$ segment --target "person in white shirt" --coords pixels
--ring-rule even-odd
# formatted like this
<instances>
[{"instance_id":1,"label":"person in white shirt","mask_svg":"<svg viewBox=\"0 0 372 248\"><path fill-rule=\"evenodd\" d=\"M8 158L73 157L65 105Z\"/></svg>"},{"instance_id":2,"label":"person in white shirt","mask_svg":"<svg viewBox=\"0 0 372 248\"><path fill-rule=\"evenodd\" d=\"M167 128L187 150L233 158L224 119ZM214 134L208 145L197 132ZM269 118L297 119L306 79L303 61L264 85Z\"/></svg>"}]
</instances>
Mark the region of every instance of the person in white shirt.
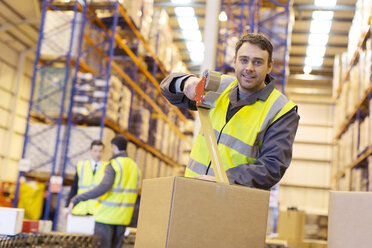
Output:
<instances>
[{"instance_id":1,"label":"person in white shirt","mask_svg":"<svg viewBox=\"0 0 372 248\"><path fill-rule=\"evenodd\" d=\"M71 200L75 195L84 193L88 191L98 185L102 180L107 163L102 161L102 159L104 148L104 144L99 140L95 140L91 142L90 151L91 159L89 160L80 161L77 166L77 169L72 186L65 205L63 212L66 216L69 211L68 207ZM92 199L93 200L83 201L76 205L72 211L72 214L77 215L93 215L95 210L96 200Z\"/></svg>"}]
</instances>

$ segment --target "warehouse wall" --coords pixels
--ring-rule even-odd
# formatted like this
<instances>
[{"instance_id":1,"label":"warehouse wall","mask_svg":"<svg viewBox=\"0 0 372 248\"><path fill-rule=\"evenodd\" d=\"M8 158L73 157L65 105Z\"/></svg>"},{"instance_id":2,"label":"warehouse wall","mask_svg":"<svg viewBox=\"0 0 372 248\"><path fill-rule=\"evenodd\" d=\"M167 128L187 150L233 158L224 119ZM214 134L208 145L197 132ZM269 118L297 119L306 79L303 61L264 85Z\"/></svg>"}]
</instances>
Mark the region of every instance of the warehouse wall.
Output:
<instances>
[{"instance_id":1,"label":"warehouse wall","mask_svg":"<svg viewBox=\"0 0 372 248\"><path fill-rule=\"evenodd\" d=\"M331 171L332 141L332 105L326 101L322 102L303 102L294 100L299 107L299 113L301 118L293 149L293 160L282 181L280 186L279 203L281 209L294 206L309 213L326 214L328 210L328 191L330 187Z\"/></svg>"},{"instance_id":2,"label":"warehouse wall","mask_svg":"<svg viewBox=\"0 0 372 248\"><path fill-rule=\"evenodd\" d=\"M18 162L22 154L23 142L23 136L24 134L28 109L28 101L30 93L33 62L34 51L30 51L26 57L20 81L19 91L16 95L17 78L19 67L21 51L16 49L10 44L2 39L0 34L0 49L1 53L0 62L0 138L0 173L1 177L0 180L12 181L16 180L18 169Z\"/></svg>"}]
</instances>

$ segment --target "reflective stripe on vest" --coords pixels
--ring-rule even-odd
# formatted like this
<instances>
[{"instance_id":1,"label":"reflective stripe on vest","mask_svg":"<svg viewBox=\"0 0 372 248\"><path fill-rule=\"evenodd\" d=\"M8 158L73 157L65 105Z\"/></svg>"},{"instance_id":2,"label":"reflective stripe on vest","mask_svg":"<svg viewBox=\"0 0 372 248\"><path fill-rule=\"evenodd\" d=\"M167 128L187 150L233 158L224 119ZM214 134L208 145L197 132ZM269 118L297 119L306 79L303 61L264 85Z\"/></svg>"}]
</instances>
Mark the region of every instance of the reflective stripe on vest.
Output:
<instances>
[{"instance_id":1,"label":"reflective stripe on vest","mask_svg":"<svg viewBox=\"0 0 372 248\"><path fill-rule=\"evenodd\" d=\"M234 80L221 95L216 103L216 107L210 111L210 115L215 134L218 141L218 146L225 169L226 170L241 164L254 163L259 155L260 148L267 130L271 124L296 106L295 104L275 89L271 92L269 97L265 101L257 100L254 104L243 106L226 124L226 116L230 102L228 96L232 89L236 84L238 80ZM206 173L210 160L205 140L200 131L196 138L190 155L190 159L185 174L186 177L192 177L197 175L201 175ZM210 167L208 171L208 175L213 175L213 171Z\"/></svg>"},{"instance_id":2,"label":"reflective stripe on vest","mask_svg":"<svg viewBox=\"0 0 372 248\"><path fill-rule=\"evenodd\" d=\"M107 165L107 162L103 162L99 168L93 176L93 172L92 167L89 159L85 161L80 161L77 166L78 180L78 194L84 193L92 189L100 183L103 178L105 169ZM91 199L86 201L80 202L74 207L72 213L76 215L94 214L96 205L96 199Z\"/></svg>"},{"instance_id":3,"label":"reflective stripe on vest","mask_svg":"<svg viewBox=\"0 0 372 248\"><path fill-rule=\"evenodd\" d=\"M95 215L95 221L101 223L115 225L128 225L130 222L137 197L138 188L140 177L140 172L135 162L131 159L127 157L119 157L110 161L112 166L115 171L115 177L112 189L98 199L98 204Z\"/></svg>"}]
</instances>

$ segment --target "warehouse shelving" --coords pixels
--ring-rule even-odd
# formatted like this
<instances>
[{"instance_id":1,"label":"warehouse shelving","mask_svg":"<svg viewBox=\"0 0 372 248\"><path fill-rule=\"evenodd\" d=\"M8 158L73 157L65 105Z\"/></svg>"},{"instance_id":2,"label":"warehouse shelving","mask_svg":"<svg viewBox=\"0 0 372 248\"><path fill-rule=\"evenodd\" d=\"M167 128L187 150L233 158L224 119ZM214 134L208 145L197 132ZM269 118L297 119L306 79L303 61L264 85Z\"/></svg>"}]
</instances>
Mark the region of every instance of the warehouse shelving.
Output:
<instances>
[{"instance_id":1,"label":"warehouse shelving","mask_svg":"<svg viewBox=\"0 0 372 248\"><path fill-rule=\"evenodd\" d=\"M178 124L194 116L187 111L182 112L164 99L161 94L159 84L155 77L157 66L165 77L166 72L162 64L148 45L123 7L116 0L102 4L86 5L87 1L74 1L70 3L56 2L52 0L44 0L43 3L38 43L35 61L24 146L22 158L27 158L26 154L30 147L43 156L47 157L46 161L34 164L28 173L20 171L17 181L17 186L13 206L16 206L19 194L19 185L21 176L39 177L31 171L52 163L49 176L60 175L64 181L67 166L74 166L71 160L88 151L87 149L74 153L70 152L73 143L72 134L76 133L90 139L103 139L105 127L124 135L137 146L147 151L159 159L159 166L162 161L173 167L180 167L181 164L160 150L137 137L111 120L105 118L107 106L110 78L113 72L120 76L123 84L127 86L146 103L157 116L164 120L180 139L185 143L191 143L183 132L179 129ZM68 45L65 54L47 57L42 55L43 46L47 42L52 42L45 31L47 11L63 15L59 18L63 20L65 11L69 11L72 18L62 21L65 26L60 30L53 30L53 35L57 35L66 30L70 35ZM99 108L91 110L87 114L79 115L74 112L77 85L87 85L80 77L89 75L80 73L89 73L90 81L104 80L103 101ZM156 64L151 74L137 56L115 31L120 15L124 18L130 28L144 46ZM59 71L63 71L63 82L54 82L46 89L35 89L38 80L43 80L44 76L42 69L55 66ZM113 58L114 45L118 47L126 53L135 69L129 72L122 68ZM37 105L41 102L47 100L54 103L56 93L61 94L60 101L55 104L59 106L57 113L49 113L49 104L42 105L43 109ZM137 74L137 68L143 73L147 80L146 84L152 89L150 94L138 85L135 81ZM49 144L53 144L51 155L42 147L37 137L45 137L48 131L53 134L47 137ZM111 13L109 20L112 24L108 28L97 14L96 10L104 10ZM52 198L52 193L49 187L43 218L48 220ZM59 190L53 224L53 229L56 229L58 219L59 203L62 197L62 190ZM88 133L81 129L94 125L100 128L99 135ZM36 132L30 133L32 123L39 123L46 126ZM98 62L87 56L94 51L100 59ZM90 36L94 33L98 35L98 41ZM172 121L168 114L173 112L175 116ZM45 180L45 173L41 173L40 179ZM132 93L130 107L134 105ZM58 84L59 88L53 88L54 84ZM88 27L91 33L85 32ZM164 135L165 128L161 131ZM163 138L160 143L165 143Z\"/></svg>"},{"instance_id":2,"label":"warehouse shelving","mask_svg":"<svg viewBox=\"0 0 372 248\"><path fill-rule=\"evenodd\" d=\"M232 72L232 58L235 47L236 38L240 37L249 32L260 32L269 36L272 41L274 47L273 58L275 62L271 73L274 77L276 81L276 86L280 88L283 93L285 91L286 73L289 55L289 49L290 35L293 23L291 17L292 1L288 0L275 1L277 0L260 1L240 0L242 1L233 0L225 1L221 5L221 11L225 11L228 17L226 24L220 23L218 39L219 46L217 50L216 65L217 69L226 72Z\"/></svg>"},{"instance_id":3,"label":"warehouse shelving","mask_svg":"<svg viewBox=\"0 0 372 248\"><path fill-rule=\"evenodd\" d=\"M369 82L367 82L369 86L361 89L363 81L359 78L358 90L365 89L361 94L358 101L351 107L352 109L345 118L341 124L336 130L334 140L336 144L340 141L347 132L353 132L353 138L352 142L353 146L351 149L354 155L350 163L348 163L342 168L333 169L332 181L333 179L333 187L339 188L341 180L351 180L350 177L351 173L358 168L362 168L368 171L365 174L366 186L365 190L369 191L369 179L368 170L370 169L370 165L368 159L372 154L372 148L371 139L369 139L366 147L360 147L361 143L361 124L367 115L370 119L372 116L370 106L372 99L372 84L371 75L372 68L370 68ZM343 88L349 79L352 70L359 62L359 56L366 48L367 41L372 39L372 34L371 32L372 26L370 23L367 30L363 31L359 40L356 48L341 78L338 86L335 92L335 101L339 101ZM339 164L339 155L344 152L340 147L335 159ZM371 125L369 121L368 125L368 129L371 130ZM362 182L353 182L357 184ZM367 59L372 60L372 57ZM354 131L349 129L354 128ZM372 135L369 130L369 135ZM353 181L349 181L348 184ZM339 165L337 164L334 167Z\"/></svg>"},{"instance_id":4,"label":"warehouse shelving","mask_svg":"<svg viewBox=\"0 0 372 248\"><path fill-rule=\"evenodd\" d=\"M340 95L343 83L346 81L349 76L350 71L356 62L358 58L358 56L360 52L365 45L366 40L370 38L371 34L371 30L370 28L362 34L358 44L357 48L354 53L344 75L343 76L337 89L336 100Z\"/></svg>"}]
</instances>

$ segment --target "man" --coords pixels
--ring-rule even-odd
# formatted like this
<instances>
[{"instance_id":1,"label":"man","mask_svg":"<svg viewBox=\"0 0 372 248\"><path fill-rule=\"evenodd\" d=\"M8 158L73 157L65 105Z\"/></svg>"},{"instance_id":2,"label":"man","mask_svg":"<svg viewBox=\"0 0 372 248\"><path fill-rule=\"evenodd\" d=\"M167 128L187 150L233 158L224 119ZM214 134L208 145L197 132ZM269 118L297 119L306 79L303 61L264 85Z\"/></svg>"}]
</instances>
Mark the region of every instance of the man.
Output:
<instances>
[{"instance_id":1,"label":"man","mask_svg":"<svg viewBox=\"0 0 372 248\"><path fill-rule=\"evenodd\" d=\"M127 140L123 135L118 135L111 140L111 145L113 156L110 161L105 170L104 176L100 184L91 190L85 193L77 195L73 197L69 206L70 212L73 207L81 202L98 197L98 199L94 215L95 221L95 229L94 233L97 238L100 247L107 248L113 247L117 248L121 247L123 240L126 227L130 222L137 196L140 173L136 164L133 160L129 158L126 151L127 145Z\"/></svg>"},{"instance_id":2,"label":"man","mask_svg":"<svg viewBox=\"0 0 372 248\"><path fill-rule=\"evenodd\" d=\"M234 60L235 77L225 75L221 76L221 85L224 90L216 102L215 108L210 110L210 115L222 161L230 183L243 185L268 190L282 178L291 161L292 155L292 147L299 120L296 105L286 97L274 88L273 78L269 75L273 66L272 53L273 47L269 39L264 34L247 34L240 39L236 45ZM196 111L195 100L195 88L200 79L192 75L181 73L173 73L162 81L161 88L163 95L174 105L187 107ZM208 180L215 180L205 140L200 131L195 140L190 156L190 160L185 173L185 177L196 177Z\"/></svg>"},{"instance_id":3,"label":"man","mask_svg":"<svg viewBox=\"0 0 372 248\"><path fill-rule=\"evenodd\" d=\"M81 194L88 191L98 185L101 181L103 177L105 169L107 163L102 161L102 157L104 148L104 144L99 140L93 140L90 146L90 154L92 159L83 161L80 161L77 165L77 169L71 189L68 197L66 203L64 214L67 215L68 211L68 206L72 198L77 194ZM91 200L81 202L74 207L72 211L73 215L93 215L94 213L96 203L96 199L89 199Z\"/></svg>"}]
</instances>

